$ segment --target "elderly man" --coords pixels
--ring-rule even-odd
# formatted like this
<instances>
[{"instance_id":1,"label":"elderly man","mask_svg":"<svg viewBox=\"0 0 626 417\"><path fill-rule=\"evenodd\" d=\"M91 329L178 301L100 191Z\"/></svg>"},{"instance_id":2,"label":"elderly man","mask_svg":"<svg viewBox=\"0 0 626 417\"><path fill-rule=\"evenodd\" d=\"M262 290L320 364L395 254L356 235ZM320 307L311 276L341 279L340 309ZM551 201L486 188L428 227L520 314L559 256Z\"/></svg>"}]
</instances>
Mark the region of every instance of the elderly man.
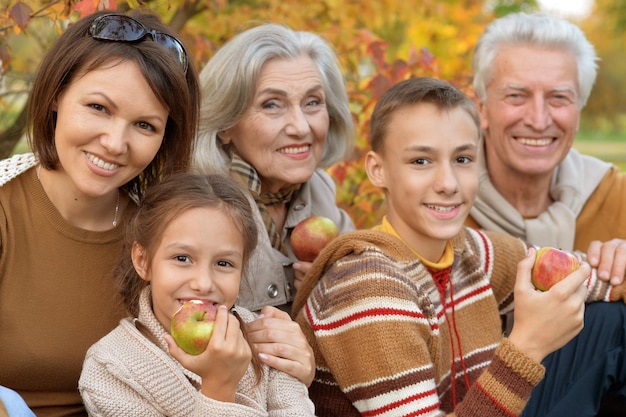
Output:
<instances>
[{"instance_id":1,"label":"elderly man","mask_svg":"<svg viewBox=\"0 0 626 417\"><path fill-rule=\"evenodd\" d=\"M616 283L622 282L626 265L626 215L626 176L611 165L593 157L580 154L571 147L579 127L580 113L590 94L596 75L598 59L592 46L577 26L565 20L549 15L516 13L496 20L489 25L476 46L473 62L475 74L474 85L479 101L484 132L484 152L480 157L480 191L467 223L471 226L506 232L537 245L558 247L567 250L587 251L589 264L598 267L600 278Z\"/></svg>"},{"instance_id":2,"label":"elderly man","mask_svg":"<svg viewBox=\"0 0 626 417\"><path fill-rule=\"evenodd\" d=\"M626 264L626 212L626 176L611 165L593 157L582 155L571 148L579 127L580 113L588 98L595 80L598 59L593 48L577 25L550 15L515 13L496 20L488 26L476 46L473 63L475 73L474 86L479 102L484 140L479 157L480 185L478 196L467 222L470 226L509 233L536 245L557 247L567 250L587 251L588 263L599 268L599 277L616 285L623 281ZM545 359L546 376L533 394L523 415L559 416L564 415L595 415L605 394L619 399L619 412L626 412L624 405L626 372L624 360L626 306L620 303L595 303L587 306L584 329L574 340ZM570 387L568 392L559 392L552 386L561 386L564 380Z\"/></svg>"}]
</instances>

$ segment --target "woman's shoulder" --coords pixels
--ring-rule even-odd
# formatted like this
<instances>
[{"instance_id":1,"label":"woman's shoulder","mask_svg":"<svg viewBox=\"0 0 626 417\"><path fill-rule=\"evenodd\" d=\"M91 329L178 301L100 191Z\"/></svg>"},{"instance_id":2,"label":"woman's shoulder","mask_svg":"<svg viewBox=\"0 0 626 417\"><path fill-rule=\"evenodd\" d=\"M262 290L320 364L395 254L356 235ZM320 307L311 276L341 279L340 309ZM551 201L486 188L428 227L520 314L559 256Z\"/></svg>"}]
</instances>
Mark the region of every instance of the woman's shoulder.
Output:
<instances>
[{"instance_id":1,"label":"woman's shoulder","mask_svg":"<svg viewBox=\"0 0 626 417\"><path fill-rule=\"evenodd\" d=\"M324 187L330 189L334 194L335 190L335 185L334 181L330 175L325 170L321 168L317 168L308 182L311 187Z\"/></svg>"},{"instance_id":2,"label":"woman's shoulder","mask_svg":"<svg viewBox=\"0 0 626 417\"><path fill-rule=\"evenodd\" d=\"M24 154L17 154L5 159L0 160L0 186L5 184L22 173L33 167L37 164L37 159L33 153L26 153Z\"/></svg>"}]
</instances>

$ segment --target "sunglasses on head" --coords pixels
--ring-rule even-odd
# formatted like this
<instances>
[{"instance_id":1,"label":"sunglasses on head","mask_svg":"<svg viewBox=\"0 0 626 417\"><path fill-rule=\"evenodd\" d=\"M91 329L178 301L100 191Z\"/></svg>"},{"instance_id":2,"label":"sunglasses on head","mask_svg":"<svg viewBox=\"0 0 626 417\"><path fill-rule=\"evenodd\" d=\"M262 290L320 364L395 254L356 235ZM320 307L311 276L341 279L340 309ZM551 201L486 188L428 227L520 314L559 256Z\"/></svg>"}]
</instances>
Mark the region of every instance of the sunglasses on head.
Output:
<instances>
[{"instance_id":1,"label":"sunglasses on head","mask_svg":"<svg viewBox=\"0 0 626 417\"><path fill-rule=\"evenodd\" d=\"M183 67L185 73L188 67L188 57L185 49L181 42L173 36L154 30L149 29L140 22L126 15L108 14L96 18L90 26L89 33L94 39L112 41L134 42L142 40L145 36L150 35L153 41L164 47L176 57Z\"/></svg>"}]
</instances>

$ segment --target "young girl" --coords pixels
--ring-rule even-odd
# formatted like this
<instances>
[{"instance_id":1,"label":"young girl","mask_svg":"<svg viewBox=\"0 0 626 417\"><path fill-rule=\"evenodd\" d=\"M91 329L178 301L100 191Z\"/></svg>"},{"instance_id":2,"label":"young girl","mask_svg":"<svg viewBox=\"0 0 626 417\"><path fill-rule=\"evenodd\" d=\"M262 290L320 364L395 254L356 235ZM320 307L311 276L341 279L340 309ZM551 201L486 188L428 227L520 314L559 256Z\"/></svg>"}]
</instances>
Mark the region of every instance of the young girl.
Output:
<instances>
[{"instance_id":1,"label":"young girl","mask_svg":"<svg viewBox=\"0 0 626 417\"><path fill-rule=\"evenodd\" d=\"M206 176L180 173L149 189L127 229L125 253L117 271L120 289L131 317L122 320L119 326L89 349L78 385L88 413L101 416L135 415L148 416L229 415L248 416L268 415L279 409L282 415L301 416L314 416L306 386L294 378L260 363L246 339L246 323L256 318L249 310L234 306L238 295L241 277L257 239L257 231L248 201L243 192L226 177L219 175ZM219 305L213 334L206 351L196 356L187 354L180 349L169 334L170 320L185 300L198 299Z\"/></svg>"}]
</instances>

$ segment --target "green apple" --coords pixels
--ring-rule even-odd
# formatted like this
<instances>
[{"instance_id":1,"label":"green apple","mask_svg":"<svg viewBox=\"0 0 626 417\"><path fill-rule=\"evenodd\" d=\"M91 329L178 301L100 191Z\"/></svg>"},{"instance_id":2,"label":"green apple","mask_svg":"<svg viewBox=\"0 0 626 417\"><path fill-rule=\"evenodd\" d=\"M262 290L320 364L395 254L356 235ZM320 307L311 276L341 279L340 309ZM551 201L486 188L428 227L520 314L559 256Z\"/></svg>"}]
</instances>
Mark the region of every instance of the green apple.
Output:
<instances>
[{"instance_id":1,"label":"green apple","mask_svg":"<svg viewBox=\"0 0 626 417\"><path fill-rule=\"evenodd\" d=\"M580 267L580 262L577 257L570 253L551 247L542 247L537 250L534 264L531 273L531 282L536 288L542 291L547 291L555 284Z\"/></svg>"},{"instance_id":2,"label":"green apple","mask_svg":"<svg viewBox=\"0 0 626 417\"><path fill-rule=\"evenodd\" d=\"M311 216L298 223L293 229L290 236L290 245L295 256L301 261L312 262L326 245L339 234L339 230L332 220L326 217L320 216Z\"/></svg>"},{"instance_id":3,"label":"green apple","mask_svg":"<svg viewBox=\"0 0 626 417\"><path fill-rule=\"evenodd\" d=\"M171 325L170 332L177 345L186 352L192 355L197 355L205 351L213 332L214 326L214 322L217 311L216 305L200 300L189 300L184 302L171 319Z\"/></svg>"}]
</instances>

